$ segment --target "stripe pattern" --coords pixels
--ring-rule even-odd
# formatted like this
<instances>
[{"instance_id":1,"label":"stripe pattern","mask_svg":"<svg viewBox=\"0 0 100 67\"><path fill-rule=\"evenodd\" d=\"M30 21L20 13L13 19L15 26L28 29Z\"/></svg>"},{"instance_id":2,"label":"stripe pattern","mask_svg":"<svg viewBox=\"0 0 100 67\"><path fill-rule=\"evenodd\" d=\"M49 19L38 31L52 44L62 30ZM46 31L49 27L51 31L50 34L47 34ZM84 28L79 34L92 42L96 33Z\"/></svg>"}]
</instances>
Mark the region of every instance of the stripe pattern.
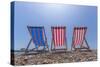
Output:
<instances>
[{"instance_id":1,"label":"stripe pattern","mask_svg":"<svg viewBox=\"0 0 100 67\"><path fill-rule=\"evenodd\" d=\"M65 41L65 33L66 27L51 27L52 31L52 36L53 42L55 47L62 46L64 45Z\"/></svg>"},{"instance_id":2,"label":"stripe pattern","mask_svg":"<svg viewBox=\"0 0 100 67\"><path fill-rule=\"evenodd\" d=\"M73 44L75 46L82 45L82 44L84 40L85 35L87 28L88 27L75 27L74 30L74 34L73 32L74 37Z\"/></svg>"},{"instance_id":3,"label":"stripe pattern","mask_svg":"<svg viewBox=\"0 0 100 67\"><path fill-rule=\"evenodd\" d=\"M32 37L33 43L34 43L36 48L39 46L46 46L45 43L44 28L45 27L28 27L30 33Z\"/></svg>"}]
</instances>

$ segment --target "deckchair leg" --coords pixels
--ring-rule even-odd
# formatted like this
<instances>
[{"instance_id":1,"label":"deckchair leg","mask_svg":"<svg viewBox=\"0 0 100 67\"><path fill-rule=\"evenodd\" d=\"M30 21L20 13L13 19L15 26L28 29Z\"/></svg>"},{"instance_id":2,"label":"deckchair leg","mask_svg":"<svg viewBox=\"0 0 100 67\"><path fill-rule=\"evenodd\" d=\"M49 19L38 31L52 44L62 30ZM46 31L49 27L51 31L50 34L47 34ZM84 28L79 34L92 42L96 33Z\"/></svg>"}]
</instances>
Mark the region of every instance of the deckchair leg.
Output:
<instances>
[{"instance_id":1,"label":"deckchair leg","mask_svg":"<svg viewBox=\"0 0 100 67\"><path fill-rule=\"evenodd\" d=\"M71 46L71 52L72 50L72 44Z\"/></svg>"},{"instance_id":2,"label":"deckchair leg","mask_svg":"<svg viewBox=\"0 0 100 67\"><path fill-rule=\"evenodd\" d=\"M74 39L74 37L73 35L72 40L71 51L72 51L74 47L73 48L74 44L73 46L74 41L73 43ZM72 33L74 34L74 32Z\"/></svg>"},{"instance_id":3,"label":"deckchair leg","mask_svg":"<svg viewBox=\"0 0 100 67\"><path fill-rule=\"evenodd\" d=\"M48 45L46 40L45 42L45 46L43 48L44 52L47 48L49 52L49 50Z\"/></svg>"},{"instance_id":4,"label":"deckchair leg","mask_svg":"<svg viewBox=\"0 0 100 67\"><path fill-rule=\"evenodd\" d=\"M89 50L89 46L86 39L83 40L85 41L83 41L81 46L79 47L82 48L83 42L85 42L87 46L87 47Z\"/></svg>"},{"instance_id":5,"label":"deckchair leg","mask_svg":"<svg viewBox=\"0 0 100 67\"><path fill-rule=\"evenodd\" d=\"M66 46L65 50L66 48L66 54L67 52L67 43L65 41L65 48Z\"/></svg>"},{"instance_id":6,"label":"deckchair leg","mask_svg":"<svg viewBox=\"0 0 100 67\"><path fill-rule=\"evenodd\" d=\"M71 48L71 50L74 50L75 47L72 43Z\"/></svg>"},{"instance_id":7,"label":"deckchair leg","mask_svg":"<svg viewBox=\"0 0 100 67\"><path fill-rule=\"evenodd\" d=\"M46 47L48 50L49 52L48 44L47 43L47 39L46 42Z\"/></svg>"},{"instance_id":8,"label":"deckchair leg","mask_svg":"<svg viewBox=\"0 0 100 67\"><path fill-rule=\"evenodd\" d=\"M49 48L47 44L47 48L49 52Z\"/></svg>"},{"instance_id":9,"label":"deckchair leg","mask_svg":"<svg viewBox=\"0 0 100 67\"><path fill-rule=\"evenodd\" d=\"M66 51L67 49L67 41L65 36L65 41Z\"/></svg>"},{"instance_id":10,"label":"deckchair leg","mask_svg":"<svg viewBox=\"0 0 100 67\"><path fill-rule=\"evenodd\" d=\"M88 48L89 50L90 48L86 39L85 40L86 44Z\"/></svg>"},{"instance_id":11,"label":"deckchair leg","mask_svg":"<svg viewBox=\"0 0 100 67\"><path fill-rule=\"evenodd\" d=\"M47 45L45 46L44 46L43 50L45 54L46 52Z\"/></svg>"},{"instance_id":12,"label":"deckchair leg","mask_svg":"<svg viewBox=\"0 0 100 67\"><path fill-rule=\"evenodd\" d=\"M54 48L50 48L54 51L56 51L55 46L55 45L52 47ZM52 40L52 46L54 43Z\"/></svg>"},{"instance_id":13,"label":"deckchair leg","mask_svg":"<svg viewBox=\"0 0 100 67\"><path fill-rule=\"evenodd\" d=\"M31 43L32 39L31 37L31 40L30 40L26 49L25 52L26 53Z\"/></svg>"},{"instance_id":14,"label":"deckchair leg","mask_svg":"<svg viewBox=\"0 0 100 67\"><path fill-rule=\"evenodd\" d=\"M53 40L51 43L51 51L52 49Z\"/></svg>"},{"instance_id":15,"label":"deckchair leg","mask_svg":"<svg viewBox=\"0 0 100 67\"><path fill-rule=\"evenodd\" d=\"M71 47L71 52L73 49L73 44Z\"/></svg>"}]
</instances>

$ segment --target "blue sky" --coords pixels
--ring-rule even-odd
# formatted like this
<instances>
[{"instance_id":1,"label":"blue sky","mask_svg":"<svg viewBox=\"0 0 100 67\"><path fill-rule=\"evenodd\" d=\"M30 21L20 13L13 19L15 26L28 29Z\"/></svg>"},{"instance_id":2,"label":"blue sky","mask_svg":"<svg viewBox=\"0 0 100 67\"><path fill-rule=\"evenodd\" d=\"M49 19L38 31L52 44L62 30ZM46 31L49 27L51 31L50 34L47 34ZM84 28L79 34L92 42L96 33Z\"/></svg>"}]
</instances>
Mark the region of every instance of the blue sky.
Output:
<instances>
[{"instance_id":1,"label":"blue sky","mask_svg":"<svg viewBox=\"0 0 100 67\"><path fill-rule=\"evenodd\" d=\"M15 36L14 41L15 39L14 43L14 47L16 51L17 50L21 48L26 48L31 37L30 36L29 32L27 28L27 25L34 26L44 26L45 28L46 35L47 37L48 45L51 46L51 26L66 26L67 30L66 31L67 35L66 33L67 39L67 44L69 49L71 48L73 32L73 28L76 26L87 26L88 28L86 35L86 38L91 49L92 48L97 48L97 8L96 6L92 6L76 5L60 4L50 4L40 3L22 2L15 2L15 10L14 14L15 12L14 19L15 17L14 24L14 38ZM34 47L34 45L32 42L32 46L31 44L30 48Z\"/></svg>"}]
</instances>

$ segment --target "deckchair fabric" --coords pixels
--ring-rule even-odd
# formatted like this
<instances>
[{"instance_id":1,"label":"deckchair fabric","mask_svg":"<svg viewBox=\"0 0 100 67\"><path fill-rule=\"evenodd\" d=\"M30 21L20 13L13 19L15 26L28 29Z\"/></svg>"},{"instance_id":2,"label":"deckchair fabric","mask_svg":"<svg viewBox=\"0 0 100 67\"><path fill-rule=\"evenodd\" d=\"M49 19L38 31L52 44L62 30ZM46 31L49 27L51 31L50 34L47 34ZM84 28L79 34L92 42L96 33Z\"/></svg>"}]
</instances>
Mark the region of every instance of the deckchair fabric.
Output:
<instances>
[{"instance_id":1,"label":"deckchair fabric","mask_svg":"<svg viewBox=\"0 0 100 67\"><path fill-rule=\"evenodd\" d=\"M80 46L77 48L82 48L84 46L83 42L86 42L87 48L89 48L88 44L85 38L86 30L87 32L87 27L74 27L73 38L73 40L72 47L75 48L78 46ZM86 48L86 47L85 46L85 48Z\"/></svg>"},{"instance_id":2,"label":"deckchair fabric","mask_svg":"<svg viewBox=\"0 0 100 67\"><path fill-rule=\"evenodd\" d=\"M79 28L75 27L74 30L74 45L81 45L84 39L85 34L87 29L86 27L81 27Z\"/></svg>"},{"instance_id":3,"label":"deckchair fabric","mask_svg":"<svg viewBox=\"0 0 100 67\"><path fill-rule=\"evenodd\" d=\"M46 46L45 42L45 38L46 36L44 34L45 30L44 32L44 27L28 27L28 29L32 37L32 40L35 45L36 49L38 46L44 46L45 47Z\"/></svg>"},{"instance_id":4,"label":"deckchair fabric","mask_svg":"<svg viewBox=\"0 0 100 67\"><path fill-rule=\"evenodd\" d=\"M52 31L52 38L54 45L54 47L60 47L65 45L66 36L65 38L66 34L66 27L62 26L60 27L51 27Z\"/></svg>"}]
</instances>

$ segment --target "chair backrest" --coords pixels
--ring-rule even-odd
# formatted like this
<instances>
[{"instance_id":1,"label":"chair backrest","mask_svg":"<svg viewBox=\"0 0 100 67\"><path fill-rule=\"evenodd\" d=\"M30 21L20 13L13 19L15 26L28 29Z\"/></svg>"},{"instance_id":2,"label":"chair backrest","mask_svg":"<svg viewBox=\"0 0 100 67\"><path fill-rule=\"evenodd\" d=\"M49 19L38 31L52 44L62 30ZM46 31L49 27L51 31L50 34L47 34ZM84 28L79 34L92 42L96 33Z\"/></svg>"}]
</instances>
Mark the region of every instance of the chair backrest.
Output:
<instances>
[{"instance_id":1,"label":"chair backrest","mask_svg":"<svg viewBox=\"0 0 100 67\"><path fill-rule=\"evenodd\" d=\"M74 28L73 37L73 45L74 47L79 46L81 46L85 38L85 34L86 34L87 27L76 27Z\"/></svg>"},{"instance_id":2,"label":"chair backrest","mask_svg":"<svg viewBox=\"0 0 100 67\"><path fill-rule=\"evenodd\" d=\"M44 27L33 27L29 26L27 27L29 31L32 38L33 42L37 48L38 45L39 46L45 46L45 39L46 37Z\"/></svg>"},{"instance_id":3,"label":"chair backrest","mask_svg":"<svg viewBox=\"0 0 100 67\"><path fill-rule=\"evenodd\" d=\"M52 38L54 45L54 47L63 46L65 44L65 40L66 36L65 38L66 32L66 27L62 26L63 27L51 27L52 33Z\"/></svg>"}]
</instances>

